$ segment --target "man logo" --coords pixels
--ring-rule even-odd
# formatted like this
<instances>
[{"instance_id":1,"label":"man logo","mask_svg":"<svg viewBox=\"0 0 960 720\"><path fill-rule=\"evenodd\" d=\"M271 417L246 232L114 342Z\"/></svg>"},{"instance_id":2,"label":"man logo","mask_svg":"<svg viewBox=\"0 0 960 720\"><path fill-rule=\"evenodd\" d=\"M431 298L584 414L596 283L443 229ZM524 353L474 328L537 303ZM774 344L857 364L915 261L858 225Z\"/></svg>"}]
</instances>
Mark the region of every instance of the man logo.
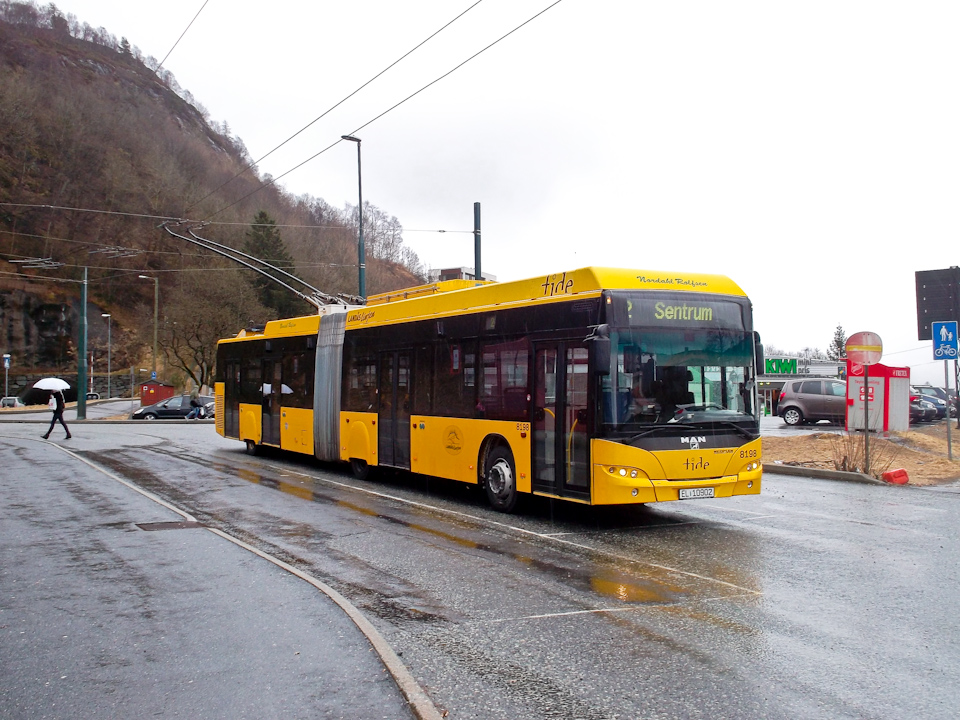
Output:
<instances>
[{"instance_id":1,"label":"man logo","mask_svg":"<svg viewBox=\"0 0 960 720\"><path fill-rule=\"evenodd\" d=\"M690 449L699 449L701 443L706 443L706 436L692 436L690 437L681 437L679 441L683 444L688 444Z\"/></svg>"}]
</instances>

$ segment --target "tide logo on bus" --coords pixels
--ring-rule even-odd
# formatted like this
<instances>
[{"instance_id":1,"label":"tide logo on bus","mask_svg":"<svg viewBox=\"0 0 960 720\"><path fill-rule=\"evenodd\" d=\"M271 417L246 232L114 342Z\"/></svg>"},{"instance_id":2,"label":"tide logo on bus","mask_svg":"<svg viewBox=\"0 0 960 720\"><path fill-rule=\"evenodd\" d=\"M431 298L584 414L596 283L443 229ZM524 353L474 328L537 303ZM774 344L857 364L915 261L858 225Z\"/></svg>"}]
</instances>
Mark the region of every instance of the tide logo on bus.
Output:
<instances>
[{"instance_id":1,"label":"tide logo on bus","mask_svg":"<svg viewBox=\"0 0 960 720\"><path fill-rule=\"evenodd\" d=\"M543 288L543 295L546 297L551 297L555 295L571 293L574 285L574 280L566 278L567 273L565 272L557 280L557 275L551 275L546 277L544 282L541 287Z\"/></svg>"}]
</instances>

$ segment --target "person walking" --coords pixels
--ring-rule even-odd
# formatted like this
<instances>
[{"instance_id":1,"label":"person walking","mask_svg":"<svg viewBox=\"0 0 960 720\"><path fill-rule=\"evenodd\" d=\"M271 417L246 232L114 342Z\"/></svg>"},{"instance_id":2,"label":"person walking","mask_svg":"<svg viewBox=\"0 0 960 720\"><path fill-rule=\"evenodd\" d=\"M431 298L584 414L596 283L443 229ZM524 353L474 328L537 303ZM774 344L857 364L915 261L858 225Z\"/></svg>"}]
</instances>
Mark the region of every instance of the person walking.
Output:
<instances>
[{"instance_id":1,"label":"person walking","mask_svg":"<svg viewBox=\"0 0 960 720\"><path fill-rule=\"evenodd\" d=\"M62 391L57 391L50 394L55 403L53 410L53 417L49 428L46 434L41 437L48 439L58 420L63 427L66 433L66 440L72 437L68 427L65 422L63 416L65 405L64 397Z\"/></svg>"}]
</instances>

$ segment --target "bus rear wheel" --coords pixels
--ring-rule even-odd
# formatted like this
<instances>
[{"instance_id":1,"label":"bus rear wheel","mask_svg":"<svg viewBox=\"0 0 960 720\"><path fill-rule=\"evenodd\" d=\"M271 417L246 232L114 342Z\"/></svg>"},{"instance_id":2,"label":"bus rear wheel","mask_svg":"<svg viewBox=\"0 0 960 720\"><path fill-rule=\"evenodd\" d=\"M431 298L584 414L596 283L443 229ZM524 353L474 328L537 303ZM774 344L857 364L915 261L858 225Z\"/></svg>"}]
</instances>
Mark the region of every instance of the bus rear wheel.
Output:
<instances>
[{"instance_id":1,"label":"bus rear wheel","mask_svg":"<svg viewBox=\"0 0 960 720\"><path fill-rule=\"evenodd\" d=\"M350 463L351 470L355 478L359 480L365 480L369 477L370 471L370 466L366 461L355 458L351 458Z\"/></svg>"},{"instance_id":2,"label":"bus rear wheel","mask_svg":"<svg viewBox=\"0 0 960 720\"><path fill-rule=\"evenodd\" d=\"M246 453L249 455L254 456L258 454L259 450L257 443L252 440L247 439L246 442Z\"/></svg>"},{"instance_id":3,"label":"bus rear wheel","mask_svg":"<svg viewBox=\"0 0 960 720\"><path fill-rule=\"evenodd\" d=\"M515 469L511 452L503 446L498 446L489 452L485 463L484 476L484 484L489 504L497 511L507 513L512 512L516 505L518 498Z\"/></svg>"}]
</instances>

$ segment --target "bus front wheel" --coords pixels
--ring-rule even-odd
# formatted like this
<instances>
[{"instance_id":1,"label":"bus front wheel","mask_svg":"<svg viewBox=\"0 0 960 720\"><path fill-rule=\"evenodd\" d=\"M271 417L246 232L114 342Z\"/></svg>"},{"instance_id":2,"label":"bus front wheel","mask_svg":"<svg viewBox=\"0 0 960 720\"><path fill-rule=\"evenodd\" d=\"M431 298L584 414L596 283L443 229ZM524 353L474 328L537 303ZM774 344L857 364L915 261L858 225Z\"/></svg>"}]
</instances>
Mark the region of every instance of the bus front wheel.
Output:
<instances>
[{"instance_id":1,"label":"bus front wheel","mask_svg":"<svg viewBox=\"0 0 960 720\"><path fill-rule=\"evenodd\" d=\"M249 455L254 456L258 454L259 450L257 443L252 440L247 439L246 442L246 453Z\"/></svg>"},{"instance_id":2,"label":"bus front wheel","mask_svg":"<svg viewBox=\"0 0 960 720\"><path fill-rule=\"evenodd\" d=\"M355 478L359 480L365 480L369 477L370 471L370 466L366 461L359 459L351 458L350 463L351 470Z\"/></svg>"},{"instance_id":3,"label":"bus front wheel","mask_svg":"<svg viewBox=\"0 0 960 720\"><path fill-rule=\"evenodd\" d=\"M486 460L484 474L484 484L489 503L495 510L506 513L512 512L516 505L518 497L513 459L509 449L499 446L489 452Z\"/></svg>"}]
</instances>

